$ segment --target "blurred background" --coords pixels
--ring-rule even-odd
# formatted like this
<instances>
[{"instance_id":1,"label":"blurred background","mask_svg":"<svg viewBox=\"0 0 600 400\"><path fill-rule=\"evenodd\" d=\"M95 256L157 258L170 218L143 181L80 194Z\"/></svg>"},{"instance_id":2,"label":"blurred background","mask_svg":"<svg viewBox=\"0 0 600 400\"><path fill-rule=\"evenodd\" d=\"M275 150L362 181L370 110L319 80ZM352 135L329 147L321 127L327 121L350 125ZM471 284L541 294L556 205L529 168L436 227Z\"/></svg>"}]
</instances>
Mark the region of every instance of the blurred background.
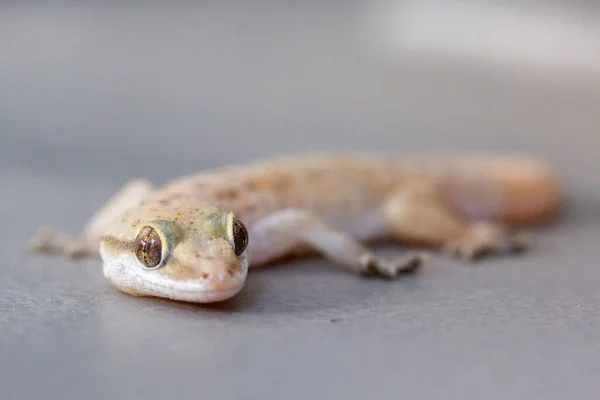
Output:
<instances>
[{"instance_id":1,"label":"blurred background","mask_svg":"<svg viewBox=\"0 0 600 400\"><path fill-rule=\"evenodd\" d=\"M401 389L406 398L511 399L598 398L600 303L598 259L600 180L600 5L592 1L469 1L331 0L311 1L239 0L205 1L0 1L0 214L3 251L0 263L0 399L55 398L170 398L174 394L219 399L236 398L277 399L397 397ZM69 263L59 258L28 255L25 243L41 224L73 233L127 180L144 175L157 184L202 169L274 155L314 150L369 151L403 154L440 150L531 153L548 159L565 182L572 214L561 223L542 231L538 250L523 258L492 260L475 269L449 259L433 263L416 278L389 282L361 280L325 262L310 261L252 273L244 290L225 310L137 298L119 293L102 277L98 260Z\"/></svg>"},{"instance_id":2,"label":"blurred background","mask_svg":"<svg viewBox=\"0 0 600 400\"><path fill-rule=\"evenodd\" d=\"M531 152L550 158L571 180L584 182L578 171L594 168L600 141L600 10L594 2L484 1L480 2L374 0L338 2L209 1L191 2L115 2L59 1L3 2L0 6L0 139L2 168L13 168L62 175L73 173L102 181L149 174L159 181L201 168L257 158L275 153L314 150L367 150L406 153L416 150L445 149Z\"/></svg>"}]
</instances>

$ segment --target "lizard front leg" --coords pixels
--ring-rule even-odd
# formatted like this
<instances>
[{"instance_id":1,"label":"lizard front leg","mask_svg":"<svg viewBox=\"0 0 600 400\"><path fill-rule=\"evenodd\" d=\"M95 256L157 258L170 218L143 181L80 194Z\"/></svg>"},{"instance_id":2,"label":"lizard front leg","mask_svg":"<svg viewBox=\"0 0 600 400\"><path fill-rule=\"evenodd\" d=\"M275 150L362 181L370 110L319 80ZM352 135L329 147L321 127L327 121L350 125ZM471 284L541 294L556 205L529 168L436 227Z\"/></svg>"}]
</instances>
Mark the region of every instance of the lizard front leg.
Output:
<instances>
[{"instance_id":1,"label":"lizard front leg","mask_svg":"<svg viewBox=\"0 0 600 400\"><path fill-rule=\"evenodd\" d=\"M49 228L41 228L30 240L28 246L30 251L62 254L70 258L78 258L99 255L99 239L107 225L127 209L139 205L153 189L152 185L146 179L136 179L127 183L115 194L107 202L88 222L81 233L75 236L57 232Z\"/></svg>"},{"instance_id":2,"label":"lizard front leg","mask_svg":"<svg viewBox=\"0 0 600 400\"><path fill-rule=\"evenodd\" d=\"M419 181L406 184L400 189L392 194L382 205L382 211L387 223L390 234L393 238L403 242L410 242L428 245L440 248L446 252L467 260L472 260L488 254L506 254L524 250L529 247L531 238L523 233L513 233L500 222L488 220L472 221L457 212L442 191L439 185L432 182Z\"/></svg>"},{"instance_id":3,"label":"lizard front leg","mask_svg":"<svg viewBox=\"0 0 600 400\"><path fill-rule=\"evenodd\" d=\"M278 258L291 254L297 249L303 247L318 253L337 264L359 274L366 275L376 275L389 278L395 277L400 273L414 271L422 264L422 254L412 253L398 260L385 260L378 257L371 251L352 237L342 232L330 228L318 217L312 213L303 210L293 209L285 209L271 214L254 223L250 228L250 258L252 265L260 265L268 263Z\"/></svg>"}]
</instances>

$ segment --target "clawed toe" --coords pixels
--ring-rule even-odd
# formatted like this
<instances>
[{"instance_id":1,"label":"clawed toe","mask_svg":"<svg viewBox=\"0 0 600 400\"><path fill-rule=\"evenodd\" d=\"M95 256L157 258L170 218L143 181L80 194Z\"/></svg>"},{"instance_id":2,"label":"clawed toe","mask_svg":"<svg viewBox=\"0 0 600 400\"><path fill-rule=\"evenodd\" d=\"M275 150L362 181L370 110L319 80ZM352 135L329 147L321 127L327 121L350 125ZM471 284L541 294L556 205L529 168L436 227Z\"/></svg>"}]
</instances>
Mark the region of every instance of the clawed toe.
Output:
<instances>
[{"instance_id":1,"label":"clawed toe","mask_svg":"<svg viewBox=\"0 0 600 400\"><path fill-rule=\"evenodd\" d=\"M473 234L465 237L458 241L448 244L445 249L445 251L461 259L468 261L475 261L491 255L501 255L519 253L524 251L531 247L533 239L531 235L525 233L505 234L499 232L496 234Z\"/></svg>"},{"instance_id":2,"label":"clawed toe","mask_svg":"<svg viewBox=\"0 0 600 400\"><path fill-rule=\"evenodd\" d=\"M29 250L33 252L61 254L68 258L74 259L84 257L94 252L94 246L81 237L74 237L69 235L58 233L48 228L41 228L29 241L28 246Z\"/></svg>"},{"instance_id":3,"label":"clawed toe","mask_svg":"<svg viewBox=\"0 0 600 400\"><path fill-rule=\"evenodd\" d=\"M419 269L426 257L422 254L415 253L395 260L384 260L372 254L366 254L361 262L361 272L363 275L374 276L378 276L386 278L394 278L401 274L405 274L412 273Z\"/></svg>"},{"instance_id":4,"label":"clawed toe","mask_svg":"<svg viewBox=\"0 0 600 400\"><path fill-rule=\"evenodd\" d=\"M517 253L525 251L531 247L533 242L533 236L530 234L521 232L510 236L506 238L506 240L501 241L498 247L501 252L506 253Z\"/></svg>"},{"instance_id":5,"label":"clawed toe","mask_svg":"<svg viewBox=\"0 0 600 400\"><path fill-rule=\"evenodd\" d=\"M56 252L58 247L56 238L57 234L52 230L48 228L40 228L36 234L29 240L28 245L29 250L33 252Z\"/></svg>"}]
</instances>

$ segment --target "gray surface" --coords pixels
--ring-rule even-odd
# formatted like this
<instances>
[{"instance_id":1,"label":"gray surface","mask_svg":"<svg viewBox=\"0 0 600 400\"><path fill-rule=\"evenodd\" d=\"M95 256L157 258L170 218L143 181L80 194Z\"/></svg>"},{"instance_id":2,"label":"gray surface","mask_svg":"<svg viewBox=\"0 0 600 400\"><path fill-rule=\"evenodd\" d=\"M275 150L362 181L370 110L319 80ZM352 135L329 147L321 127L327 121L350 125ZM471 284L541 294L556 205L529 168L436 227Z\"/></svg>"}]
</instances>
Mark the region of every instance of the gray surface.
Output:
<instances>
[{"instance_id":1,"label":"gray surface","mask_svg":"<svg viewBox=\"0 0 600 400\"><path fill-rule=\"evenodd\" d=\"M232 3L215 6L147 6L143 9L40 2L24 6L2 6L0 36L5 43L0 53L0 217L2 221L0 276L0 399L51 398L211 398L299 399L304 398L534 399L597 398L600 393L600 245L598 154L600 147L599 85L412 63L391 68L372 57L360 35L362 4L303 6ZM566 181L570 207L561 222L539 234L537 250L521 258L488 260L474 269L438 257L416 277L392 282L359 279L320 261L305 261L252 273L243 292L234 300L219 306L203 307L158 300L133 298L116 291L102 278L99 261L70 262L26 254L23 244L41 223L74 233L106 198L128 178L146 174L157 183L196 169L278 153L316 149L361 149L406 152L433 148L531 151L549 159Z\"/></svg>"}]
</instances>

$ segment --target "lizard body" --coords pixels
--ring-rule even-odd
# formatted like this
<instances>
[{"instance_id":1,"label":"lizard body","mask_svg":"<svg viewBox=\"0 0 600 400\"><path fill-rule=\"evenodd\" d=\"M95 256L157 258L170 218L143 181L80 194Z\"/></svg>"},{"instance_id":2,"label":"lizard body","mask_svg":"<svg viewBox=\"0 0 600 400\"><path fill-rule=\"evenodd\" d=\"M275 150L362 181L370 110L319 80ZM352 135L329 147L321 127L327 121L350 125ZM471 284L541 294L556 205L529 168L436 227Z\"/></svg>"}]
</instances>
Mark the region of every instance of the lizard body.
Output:
<instances>
[{"instance_id":1,"label":"lizard body","mask_svg":"<svg viewBox=\"0 0 600 400\"><path fill-rule=\"evenodd\" d=\"M560 209L562 198L560 183L546 164L535 158L479 156L438 156L402 158L346 154L310 154L275 158L265 161L217 169L179 178L160 188L154 188L144 179L131 181L92 218L79 236L73 237L42 230L32 242L32 249L81 256L100 254L106 279L126 293L205 303L224 300L233 296L243 287L249 267L264 265L290 255L320 254L343 267L361 274L394 277L399 273L415 269L422 261L421 254L412 252L397 260L382 260L362 243L382 239L436 248L469 259L486 254L520 250L527 246L524 236L511 230L517 227L551 220Z\"/></svg>"}]
</instances>

